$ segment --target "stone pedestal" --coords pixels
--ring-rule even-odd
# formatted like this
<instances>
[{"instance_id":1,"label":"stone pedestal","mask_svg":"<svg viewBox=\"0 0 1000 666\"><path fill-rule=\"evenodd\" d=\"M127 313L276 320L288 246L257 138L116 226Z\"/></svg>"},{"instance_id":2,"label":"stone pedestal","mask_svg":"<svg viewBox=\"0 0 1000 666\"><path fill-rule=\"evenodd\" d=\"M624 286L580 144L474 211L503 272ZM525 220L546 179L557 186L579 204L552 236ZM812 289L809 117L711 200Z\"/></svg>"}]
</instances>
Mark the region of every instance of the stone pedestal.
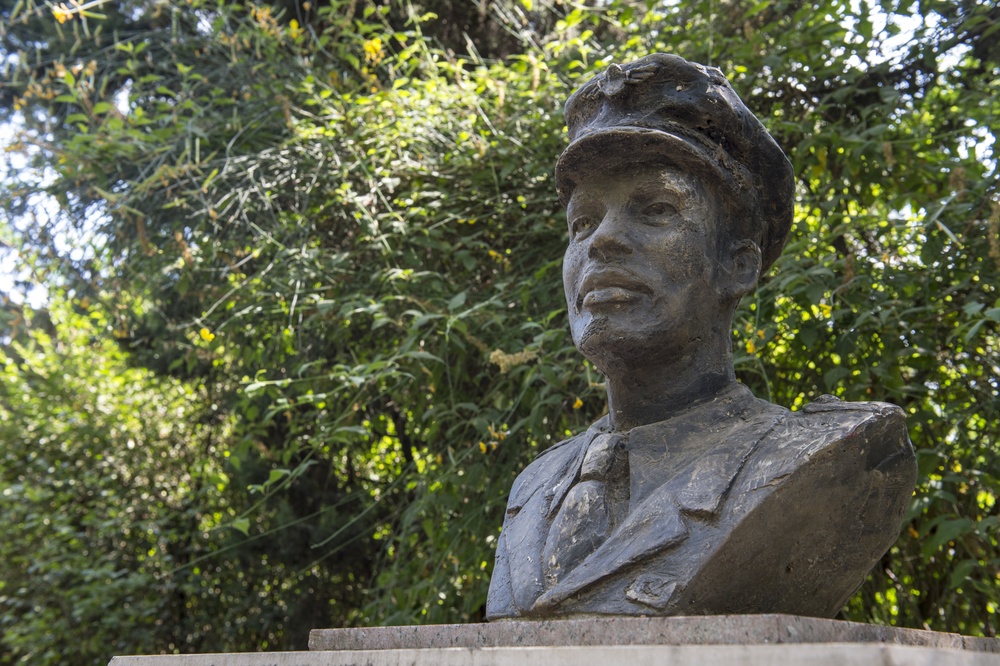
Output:
<instances>
[{"instance_id":1,"label":"stone pedestal","mask_svg":"<svg viewBox=\"0 0 1000 666\"><path fill-rule=\"evenodd\" d=\"M557 666L660 665L682 666L811 664L815 665L956 666L1000 666L1000 640L785 615L649 618L593 618L532 622L514 621L469 625L441 625L313 630L310 635L310 652L115 657L108 666Z\"/></svg>"}]
</instances>

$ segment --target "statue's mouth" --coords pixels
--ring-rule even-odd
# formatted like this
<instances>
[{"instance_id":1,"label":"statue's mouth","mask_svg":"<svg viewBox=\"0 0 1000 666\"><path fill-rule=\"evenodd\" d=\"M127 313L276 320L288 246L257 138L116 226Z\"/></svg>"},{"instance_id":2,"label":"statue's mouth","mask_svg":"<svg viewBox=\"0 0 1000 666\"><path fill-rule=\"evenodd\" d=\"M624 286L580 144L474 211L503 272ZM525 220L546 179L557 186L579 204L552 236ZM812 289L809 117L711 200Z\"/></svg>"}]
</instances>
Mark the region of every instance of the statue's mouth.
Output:
<instances>
[{"instance_id":1,"label":"statue's mouth","mask_svg":"<svg viewBox=\"0 0 1000 666\"><path fill-rule=\"evenodd\" d=\"M604 306L611 306L616 307L629 302L637 300L643 296L652 294L651 288L645 283L629 273L618 270L603 270L589 273L582 283L576 301L576 310L578 314L583 308L598 309Z\"/></svg>"}]
</instances>

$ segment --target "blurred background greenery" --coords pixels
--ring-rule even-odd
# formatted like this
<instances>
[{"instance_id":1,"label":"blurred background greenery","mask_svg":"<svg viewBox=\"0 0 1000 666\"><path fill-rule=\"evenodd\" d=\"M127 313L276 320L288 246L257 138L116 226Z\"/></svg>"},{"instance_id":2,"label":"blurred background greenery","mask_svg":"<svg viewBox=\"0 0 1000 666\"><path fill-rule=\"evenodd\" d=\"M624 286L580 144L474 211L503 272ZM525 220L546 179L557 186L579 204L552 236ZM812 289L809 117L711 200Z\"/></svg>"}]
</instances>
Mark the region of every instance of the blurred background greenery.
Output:
<instances>
[{"instance_id":1,"label":"blurred background greenery","mask_svg":"<svg viewBox=\"0 0 1000 666\"><path fill-rule=\"evenodd\" d=\"M739 377L759 395L793 408L828 392L849 400L886 400L905 408L921 472L902 534L840 618L995 636L1000 589L998 420L1000 217L995 131L1000 100L1000 9L987 0L277 0L273 3L212 0L100 0L58 3L18 0L0 8L4 76L0 96L6 139L0 230L0 535L0 664L104 664L113 654L303 649L311 627L480 621L507 493L515 475L537 452L586 426L606 408L601 378L574 350L568 334L559 272L566 225L554 193L552 166L565 144L562 103L575 86L611 63L661 50L720 67L790 156L798 176L795 226L783 257L739 311L733 333Z\"/></svg>"}]
</instances>

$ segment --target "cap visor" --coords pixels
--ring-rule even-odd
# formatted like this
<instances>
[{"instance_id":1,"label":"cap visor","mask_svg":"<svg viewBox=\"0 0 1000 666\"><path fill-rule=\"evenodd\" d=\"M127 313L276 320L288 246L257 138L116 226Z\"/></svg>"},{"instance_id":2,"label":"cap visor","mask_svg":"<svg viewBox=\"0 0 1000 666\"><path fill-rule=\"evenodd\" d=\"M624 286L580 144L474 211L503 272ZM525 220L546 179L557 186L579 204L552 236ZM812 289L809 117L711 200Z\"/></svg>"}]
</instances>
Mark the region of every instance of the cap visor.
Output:
<instances>
[{"instance_id":1,"label":"cap visor","mask_svg":"<svg viewBox=\"0 0 1000 666\"><path fill-rule=\"evenodd\" d=\"M639 127L619 126L612 129L602 130L586 134L573 141L562 154L556 163L556 180L558 193L563 206L567 204L578 183L584 178L600 174L618 173L627 168L648 167L673 167L711 179L735 191L740 191L732 173L721 164L718 159L703 147L684 137L659 130Z\"/></svg>"}]
</instances>

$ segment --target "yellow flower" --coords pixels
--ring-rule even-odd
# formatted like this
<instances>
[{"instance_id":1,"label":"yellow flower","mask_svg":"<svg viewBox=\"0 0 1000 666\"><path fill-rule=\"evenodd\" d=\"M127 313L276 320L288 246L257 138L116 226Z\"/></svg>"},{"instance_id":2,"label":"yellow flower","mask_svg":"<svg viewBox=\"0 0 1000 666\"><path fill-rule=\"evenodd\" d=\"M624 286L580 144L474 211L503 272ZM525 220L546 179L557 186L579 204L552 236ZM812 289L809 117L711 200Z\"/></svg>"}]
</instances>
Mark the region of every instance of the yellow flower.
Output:
<instances>
[{"instance_id":1,"label":"yellow flower","mask_svg":"<svg viewBox=\"0 0 1000 666\"><path fill-rule=\"evenodd\" d=\"M573 409L578 409L582 408L583 404L584 404L582 400L578 397L577 397L572 405Z\"/></svg>"},{"instance_id":2,"label":"yellow flower","mask_svg":"<svg viewBox=\"0 0 1000 666\"><path fill-rule=\"evenodd\" d=\"M303 35L303 30L300 26L297 20L292 19L289 24L289 33L292 39L297 39Z\"/></svg>"},{"instance_id":3,"label":"yellow flower","mask_svg":"<svg viewBox=\"0 0 1000 666\"><path fill-rule=\"evenodd\" d=\"M824 303L819 304L819 308L822 313L823 317L830 317L832 312L831 306Z\"/></svg>"},{"instance_id":4,"label":"yellow flower","mask_svg":"<svg viewBox=\"0 0 1000 666\"><path fill-rule=\"evenodd\" d=\"M752 339L747 341L746 346L747 353L754 354L757 348L753 340Z\"/></svg>"},{"instance_id":5,"label":"yellow flower","mask_svg":"<svg viewBox=\"0 0 1000 666\"><path fill-rule=\"evenodd\" d=\"M364 52L367 60L374 65L376 65L381 61L384 56L383 50L382 41L378 36L370 40L366 40L363 45Z\"/></svg>"},{"instance_id":6,"label":"yellow flower","mask_svg":"<svg viewBox=\"0 0 1000 666\"><path fill-rule=\"evenodd\" d=\"M204 327L200 329L199 334L202 339L207 342L211 342L216 336L207 328Z\"/></svg>"},{"instance_id":7,"label":"yellow flower","mask_svg":"<svg viewBox=\"0 0 1000 666\"><path fill-rule=\"evenodd\" d=\"M55 19L61 24L72 18L73 12L64 4L60 4L52 7L52 13Z\"/></svg>"},{"instance_id":8,"label":"yellow flower","mask_svg":"<svg viewBox=\"0 0 1000 666\"><path fill-rule=\"evenodd\" d=\"M479 446L481 453L485 454L487 452L487 448L484 442L480 441Z\"/></svg>"}]
</instances>

